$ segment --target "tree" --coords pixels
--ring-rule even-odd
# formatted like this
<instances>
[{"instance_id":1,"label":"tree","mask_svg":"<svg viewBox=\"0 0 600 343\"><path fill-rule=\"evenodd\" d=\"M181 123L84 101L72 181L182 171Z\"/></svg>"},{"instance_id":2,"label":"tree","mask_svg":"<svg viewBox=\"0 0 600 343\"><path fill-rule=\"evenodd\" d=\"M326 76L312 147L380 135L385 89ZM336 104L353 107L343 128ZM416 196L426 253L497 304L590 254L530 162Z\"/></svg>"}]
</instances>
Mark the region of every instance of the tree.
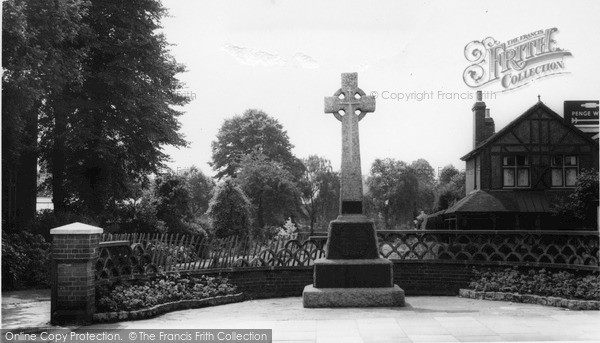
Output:
<instances>
[{"instance_id":1,"label":"tree","mask_svg":"<svg viewBox=\"0 0 600 343\"><path fill-rule=\"evenodd\" d=\"M457 201L465 196L466 188L465 189L466 175L465 171L458 171L453 165L449 165L444 167L440 174L439 182L436 188L436 192L435 211L438 211L446 209L453 205Z\"/></svg>"},{"instance_id":2,"label":"tree","mask_svg":"<svg viewBox=\"0 0 600 343\"><path fill-rule=\"evenodd\" d=\"M289 141L287 133L279 122L262 111L249 108L242 116L237 115L225 121L217 134L217 139L212 142L212 160L210 164L217 173L216 178L220 179L226 176L235 177L240 168L240 164L245 156L252 154L261 154L269 160L279 163L284 168L293 175L295 180L298 180L302 173L302 164L291 152L293 146Z\"/></svg>"},{"instance_id":3,"label":"tree","mask_svg":"<svg viewBox=\"0 0 600 343\"><path fill-rule=\"evenodd\" d=\"M441 171L439 176L439 180L440 184L447 184L451 182L453 177L461 172L452 165L446 165Z\"/></svg>"},{"instance_id":4,"label":"tree","mask_svg":"<svg viewBox=\"0 0 600 343\"><path fill-rule=\"evenodd\" d=\"M84 21L88 2L77 0L54 1L38 0L8 0L2 2L3 12L2 39L2 120L3 220L8 228L18 224L23 225L32 219L35 213L38 154L39 116L47 110L52 98L60 94L68 84L78 85L81 81L81 61L88 49L80 43L88 34L87 25Z\"/></svg>"},{"instance_id":5,"label":"tree","mask_svg":"<svg viewBox=\"0 0 600 343\"><path fill-rule=\"evenodd\" d=\"M55 208L70 208L75 203L84 211L97 216L106 215L106 209L113 203L129 196L130 190L127 185L146 180L148 174L159 172L168 157L162 150L165 145L182 146L187 144L178 132L180 124L176 118L182 113L171 106L184 104L190 99L177 93L182 86L175 76L185 69L169 55L168 44L164 36L159 32L161 18L167 13L158 0L135 0L124 2L117 0L91 1L85 21L92 32L92 38L84 43L90 48L81 66L83 78L81 88L70 88L54 101L52 110L46 112L45 125L49 128L42 136L42 142L45 146L45 156L52 174Z\"/></svg>"},{"instance_id":6,"label":"tree","mask_svg":"<svg viewBox=\"0 0 600 343\"><path fill-rule=\"evenodd\" d=\"M185 172L184 176L187 182L190 193L190 202L191 210L194 216L199 218L199 217L203 216L208 209L209 203L212 196L212 192L215 187L215 182L204 174L193 165L189 170Z\"/></svg>"},{"instance_id":7,"label":"tree","mask_svg":"<svg viewBox=\"0 0 600 343\"><path fill-rule=\"evenodd\" d=\"M376 211L382 216L386 229L393 229L397 227L407 226L411 227L416 211L419 188L418 187L419 183L415 171L406 164L405 162L387 158L388 159L376 159L373 163L371 169L371 174L367 181L370 195L373 200L373 205Z\"/></svg>"},{"instance_id":8,"label":"tree","mask_svg":"<svg viewBox=\"0 0 600 343\"><path fill-rule=\"evenodd\" d=\"M299 185L302 194L301 199L304 212L308 218L310 230L310 235L314 234L315 225L319 224L323 225L334 219L339 214L339 194L340 182L338 174L333 172L330 161L316 155L312 155L303 160L305 171Z\"/></svg>"},{"instance_id":9,"label":"tree","mask_svg":"<svg viewBox=\"0 0 600 343\"><path fill-rule=\"evenodd\" d=\"M181 176L170 173L164 174L156 178L154 191L157 198L156 215L158 219L164 221L167 227L169 232L187 233L186 223L190 222L194 219L190 204L191 202L191 195L188 187L185 178Z\"/></svg>"},{"instance_id":10,"label":"tree","mask_svg":"<svg viewBox=\"0 0 600 343\"><path fill-rule=\"evenodd\" d=\"M417 178L421 184L433 184L435 181L435 172L427 160L423 159L419 159L412 162L410 166L414 171Z\"/></svg>"},{"instance_id":11,"label":"tree","mask_svg":"<svg viewBox=\"0 0 600 343\"><path fill-rule=\"evenodd\" d=\"M151 187L142 190L139 200L132 202L131 211L124 211L126 216L131 216L126 218L121 214L121 221L120 225L128 232L151 232L166 233L168 229L165 222L157 217L157 208L161 200L155 195L155 187Z\"/></svg>"},{"instance_id":12,"label":"tree","mask_svg":"<svg viewBox=\"0 0 600 343\"><path fill-rule=\"evenodd\" d=\"M598 225L597 211L599 200L599 175L597 171L593 170L583 170L577 178L575 189L569 196L565 203L558 206L558 212L560 219L569 219L574 218L575 226L596 229Z\"/></svg>"},{"instance_id":13,"label":"tree","mask_svg":"<svg viewBox=\"0 0 600 343\"><path fill-rule=\"evenodd\" d=\"M227 178L218 185L210 202L208 212L207 212L211 225L211 231L213 235L220 238L232 236L245 237L249 235L252 224L252 219L251 204L249 199L237 184L231 178Z\"/></svg>"},{"instance_id":14,"label":"tree","mask_svg":"<svg viewBox=\"0 0 600 343\"><path fill-rule=\"evenodd\" d=\"M267 159L267 157L261 154L252 154L243 158L240 164L240 168L236 181L244 192L249 198L254 208L255 216L255 222L258 229L262 229L266 226L279 226L283 224L288 217L294 218L298 216L300 204L300 193L294 181L291 173L280 164L274 161Z\"/></svg>"},{"instance_id":15,"label":"tree","mask_svg":"<svg viewBox=\"0 0 600 343\"><path fill-rule=\"evenodd\" d=\"M424 159L419 159L412 162L410 168L414 171L418 181L418 189L417 205L418 209L416 215L420 215L421 210L422 211L427 213L433 211L434 201L435 203L435 173L429 162Z\"/></svg>"}]
</instances>

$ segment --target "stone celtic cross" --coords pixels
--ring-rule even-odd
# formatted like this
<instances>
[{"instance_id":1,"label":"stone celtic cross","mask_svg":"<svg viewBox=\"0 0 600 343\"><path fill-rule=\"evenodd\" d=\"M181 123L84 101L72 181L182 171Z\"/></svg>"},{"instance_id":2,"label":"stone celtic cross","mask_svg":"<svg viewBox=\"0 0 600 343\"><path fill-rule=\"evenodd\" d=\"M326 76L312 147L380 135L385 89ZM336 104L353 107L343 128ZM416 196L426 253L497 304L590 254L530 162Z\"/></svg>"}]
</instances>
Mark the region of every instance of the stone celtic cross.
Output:
<instances>
[{"instance_id":1,"label":"stone celtic cross","mask_svg":"<svg viewBox=\"0 0 600 343\"><path fill-rule=\"evenodd\" d=\"M375 98L364 93L357 85L357 73L344 73L342 77L342 87L332 97L325 97L325 113L332 113L342 124L342 158L341 175L340 214L337 219L330 221L326 246L326 257L314 261L313 284L306 286L303 292L303 304L304 308L331 307L404 306L404 291L393 282L393 263L389 259L381 257L379 252L374 221L363 214L362 176L361 171L358 123L366 114L375 110Z\"/></svg>"},{"instance_id":2,"label":"stone celtic cross","mask_svg":"<svg viewBox=\"0 0 600 343\"><path fill-rule=\"evenodd\" d=\"M358 123L367 113L375 111L375 98L372 96L367 96L358 86L358 77L357 73L342 73L342 87L335 93L333 97L325 97L325 113L333 113L336 118L342 122L342 158L341 173L340 214L363 214L363 209L362 203L363 195Z\"/></svg>"}]
</instances>

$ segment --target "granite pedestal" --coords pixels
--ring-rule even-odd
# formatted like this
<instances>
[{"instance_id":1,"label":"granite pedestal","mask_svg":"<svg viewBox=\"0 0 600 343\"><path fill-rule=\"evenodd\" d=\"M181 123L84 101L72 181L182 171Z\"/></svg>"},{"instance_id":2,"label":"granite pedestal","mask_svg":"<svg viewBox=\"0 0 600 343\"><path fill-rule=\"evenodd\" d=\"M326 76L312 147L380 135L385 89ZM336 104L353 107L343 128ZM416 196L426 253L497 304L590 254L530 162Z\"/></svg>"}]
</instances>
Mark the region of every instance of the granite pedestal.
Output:
<instances>
[{"instance_id":1,"label":"granite pedestal","mask_svg":"<svg viewBox=\"0 0 600 343\"><path fill-rule=\"evenodd\" d=\"M399 286L395 285L393 287L377 288L315 288L312 284L305 287L303 294L303 306L306 308L320 308L343 307L400 307L405 305L405 296L404 292Z\"/></svg>"},{"instance_id":2,"label":"granite pedestal","mask_svg":"<svg viewBox=\"0 0 600 343\"><path fill-rule=\"evenodd\" d=\"M330 307L383 307L404 306L404 291L393 283L393 265L391 261L379 257L374 222L363 215L341 215L338 219L331 222L329 228L326 258L315 261L314 270L314 283L305 287L303 294L303 305L307 308Z\"/></svg>"}]
</instances>

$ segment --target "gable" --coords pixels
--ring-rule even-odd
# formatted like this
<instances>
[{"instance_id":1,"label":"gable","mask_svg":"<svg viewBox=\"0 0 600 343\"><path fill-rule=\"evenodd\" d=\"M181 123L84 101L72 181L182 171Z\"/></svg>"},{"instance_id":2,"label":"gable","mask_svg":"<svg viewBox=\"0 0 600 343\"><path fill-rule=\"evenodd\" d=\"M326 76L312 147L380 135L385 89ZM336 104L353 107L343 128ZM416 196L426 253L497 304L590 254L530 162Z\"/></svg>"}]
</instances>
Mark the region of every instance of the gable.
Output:
<instances>
[{"instance_id":1,"label":"gable","mask_svg":"<svg viewBox=\"0 0 600 343\"><path fill-rule=\"evenodd\" d=\"M501 130L483 142L474 150L460 159L466 160L472 157L482 149L487 146L492 146L492 150L498 150L514 152L529 151L543 145L548 146L559 146L563 145L576 146L592 145L594 142L573 126L565 123L562 117L540 102L518 117Z\"/></svg>"}]
</instances>

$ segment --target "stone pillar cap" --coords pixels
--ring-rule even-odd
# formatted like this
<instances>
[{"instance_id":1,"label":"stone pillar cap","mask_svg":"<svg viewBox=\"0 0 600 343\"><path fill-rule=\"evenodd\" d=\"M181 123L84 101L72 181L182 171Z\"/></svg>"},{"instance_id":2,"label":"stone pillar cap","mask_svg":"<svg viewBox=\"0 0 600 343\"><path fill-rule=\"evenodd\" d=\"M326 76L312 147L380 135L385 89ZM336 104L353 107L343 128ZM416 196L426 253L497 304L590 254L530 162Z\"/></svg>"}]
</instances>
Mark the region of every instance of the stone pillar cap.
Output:
<instances>
[{"instance_id":1,"label":"stone pillar cap","mask_svg":"<svg viewBox=\"0 0 600 343\"><path fill-rule=\"evenodd\" d=\"M102 234L104 229L97 227L79 222L75 222L70 224L58 227L50 230L50 234L55 235L71 235L82 234L82 235L89 234L87 235L96 234Z\"/></svg>"}]
</instances>

